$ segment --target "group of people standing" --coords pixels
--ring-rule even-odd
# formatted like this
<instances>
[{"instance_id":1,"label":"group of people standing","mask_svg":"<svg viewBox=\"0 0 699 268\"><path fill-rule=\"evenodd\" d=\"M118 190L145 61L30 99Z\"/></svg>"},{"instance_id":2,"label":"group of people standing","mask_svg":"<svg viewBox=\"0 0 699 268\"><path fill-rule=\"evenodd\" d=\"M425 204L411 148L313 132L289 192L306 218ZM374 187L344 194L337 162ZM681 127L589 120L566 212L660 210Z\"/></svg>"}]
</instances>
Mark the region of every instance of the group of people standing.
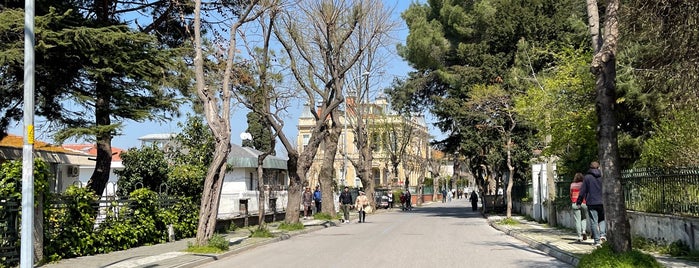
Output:
<instances>
[{"instance_id":1,"label":"group of people standing","mask_svg":"<svg viewBox=\"0 0 699 268\"><path fill-rule=\"evenodd\" d=\"M602 194L602 175L599 169L599 162L593 161L590 165L589 169L585 175L581 173L576 173L570 187L570 193L575 224L576 231L578 236L576 241L581 242L587 239L586 229L590 229L595 247L599 247L602 242L606 241L606 227ZM586 215L586 220L582 219L582 214Z\"/></svg>"},{"instance_id":2,"label":"group of people standing","mask_svg":"<svg viewBox=\"0 0 699 268\"><path fill-rule=\"evenodd\" d=\"M316 213L321 212L322 210L322 197L321 192L318 185L312 194L310 190L310 187L306 187L302 195L302 202L304 213L304 219L308 219L309 216L313 215L313 206L315 206Z\"/></svg>"}]
</instances>

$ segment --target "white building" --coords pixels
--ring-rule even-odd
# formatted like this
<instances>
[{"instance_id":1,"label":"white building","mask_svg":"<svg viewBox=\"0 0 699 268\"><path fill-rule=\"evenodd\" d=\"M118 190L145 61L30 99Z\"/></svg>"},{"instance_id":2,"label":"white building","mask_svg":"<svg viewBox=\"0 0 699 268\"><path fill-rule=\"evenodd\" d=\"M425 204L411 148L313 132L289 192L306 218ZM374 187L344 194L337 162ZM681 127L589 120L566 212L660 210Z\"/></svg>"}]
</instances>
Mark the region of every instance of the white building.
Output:
<instances>
[{"instance_id":1,"label":"white building","mask_svg":"<svg viewBox=\"0 0 699 268\"><path fill-rule=\"evenodd\" d=\"M262 152L248 147L244 147L237 145L232 145L231 151L229 155L227 163L231 168L227 173L223 183L219 207L218 219L229 219L244 215L246 206L248 213L254 214L258 211L259 205L258 199L259 193L258 183L260 178L257 175L257 161L258 157ZM276 156L268 155L263 162L263 176L262 185L264 185L263 191L266 193L265 210L269 212L273 205L278 211L284 210L287 203L287 188L288 184L287 165L287 160Z\"/></svg>"}]
</instances>

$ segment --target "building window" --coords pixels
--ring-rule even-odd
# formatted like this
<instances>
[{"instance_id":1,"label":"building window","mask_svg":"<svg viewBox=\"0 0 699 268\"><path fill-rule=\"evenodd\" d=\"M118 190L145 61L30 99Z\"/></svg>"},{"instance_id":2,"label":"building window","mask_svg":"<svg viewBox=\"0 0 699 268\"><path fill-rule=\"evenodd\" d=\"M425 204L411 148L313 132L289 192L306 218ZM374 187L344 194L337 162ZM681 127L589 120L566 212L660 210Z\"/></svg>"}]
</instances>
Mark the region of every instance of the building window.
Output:
<instances>
[{"instance_id":1,"label":"building window","mask_svg":"<svg viewBox=\"0 0 699 268\"><path fill-rule=\"evenodd\" d=\"M253 189L253 184L254 180L253 173L251 172L248 174L250 175L249 178L249 185L248 190L252 191Z\"/></svg>"},{"instance_id":2,"label":"building window","mask_svg":"<svg viewBox=\"0 0 699 268\"><path fill-rule=\"evenodd\" d=\"M303 138L302 145L304 146L308 145L310 137L310 135L309 134L305 134L301 137Z\"/></svg>"}]
</instances>

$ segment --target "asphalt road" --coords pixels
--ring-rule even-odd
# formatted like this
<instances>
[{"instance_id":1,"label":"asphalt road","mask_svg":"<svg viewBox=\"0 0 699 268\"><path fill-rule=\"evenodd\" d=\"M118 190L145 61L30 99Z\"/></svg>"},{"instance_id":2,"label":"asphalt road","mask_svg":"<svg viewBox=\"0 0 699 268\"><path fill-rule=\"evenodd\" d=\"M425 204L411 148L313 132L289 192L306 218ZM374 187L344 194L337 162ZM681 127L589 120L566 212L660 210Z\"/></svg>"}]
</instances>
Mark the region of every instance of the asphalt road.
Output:
<instances>
[{"instance_id":1,"label":"asphalt road","mask_svg":"<svg viewBox=\"0 0 699 268\"><path fill-rule=\"evenodd\" d=\"M368 215L366 223L353 222L293 237L289 239L250 250L205 265L200 267L343 267L434 267L438 268L453 267L572 267L540 251L531 248L522 242L490 227L482 216L467 207L466 199L457 199L448 203L435 203L406 212L395 209L390 212Z\"/></svg>"}]
</instances>

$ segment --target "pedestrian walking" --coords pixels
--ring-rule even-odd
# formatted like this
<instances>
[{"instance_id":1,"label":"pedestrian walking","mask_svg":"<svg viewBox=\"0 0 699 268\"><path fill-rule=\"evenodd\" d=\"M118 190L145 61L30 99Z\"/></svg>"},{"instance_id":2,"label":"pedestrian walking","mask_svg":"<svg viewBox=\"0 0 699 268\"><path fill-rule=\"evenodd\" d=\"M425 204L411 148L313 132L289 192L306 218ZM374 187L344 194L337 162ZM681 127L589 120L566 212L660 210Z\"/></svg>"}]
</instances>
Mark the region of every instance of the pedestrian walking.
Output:
<instances>
[{"instance_id":1,"label":"pedestrian walking","mask_svg":"<svg viewBox=\"0 0 699 268\"><path fill-rule=\"evenodd\" d=\"M472 211L476 211L477 209L478 200L478 196L475 190L473 191L472 191L470 196L469 198L471 202L472 207Z\"/></svg>"},{"instance_id":2,"label":"pedestrian walking","mask_svg":"<svg viewBox=\"0 0 699 268\"><path fill-rule=\"evenodd\" d=\"M359 191L359 195L356 199L355 208L356 206L359 216L359 221L357 222L361 223L366 222L366 214L367 212L371 212L371 208L369 200L363 191Z\"/></svg>"},{"instance_id":3,"label":"pedestrian walking","mask_svg":"<svg viewBox=\"0 0 699 268\"><path fill-rule=\"evenodd\" d=\"M412 211L412 205L411 194L409 190L407 188L404 193L406 197L405 200L406 206L406 210L410 211L411 209Z\"/></svg>"},{"instance_id":4,"label":"pedestrian walking","mask_svg":"<svg viewBox=\"0 0 699 268\"><path fill-rule=\"evenodd\" d=\"M603 203L602 190L602 176L599 167L599 163L595 161L590 163L590 168L584 176L583 184L576 202L577 207L582 207L583 200L585 200L588 208L589 223L594 242L593 246L600 247L602 242L606 241L606 227Z\"/></svg>"},{"instance_id":5,"label":"pedestrian walking","mask_svg":"<svg viewBox=\"0 0 699 268\"><path fill-rule=\"evenodd\" d=\"M322 195L318 185L313 193L313 199L315 203L316 210L316 214L317 213L321 212L322 208Z\"/></svg>"},{"instance_id":6,"label":"pedestrian walking","mask_svg":"<svg viewBox=\"0 0 699 268\"><path fill-rule=\"evenodd\" d=\"M447 198L447 192L445 188L443 188L441 192L442 194L442 202L445 203Z\"/></svg>"},{"instance_id":7,"label":"pedestrian walking","mask_svg":"<svg viewBox=\"0 0 699 268\"><path fill-rule=\"evenodd\" d=\"M388 208L391 209L393 208L393 202L394 204L393 197L393 193L389 191L387 198L388 204Z\"/></svg>"},{"instance_id":8,"label":"pedestrian walking","mask_svg":"<svg viewBox=\"0 0 699 268\"><path fill-rule=\"evenodd\" d=\"M583 184L584 177L582 173L575 173L573 181L570 185L570 195L572 203L572 210L575 222L575 228L577 235L576 242L581 242L587 240L587 236L586 231L588 229L586 223L589 223L588 216L588 210L585 198L579 207L576 203L579 196L580 190ZM582 217L586 217L583 219Z\"/></svg>"},{"instance_id":9,"label":"pedestrian walking","mask_svg":"<svg viewBox=\"0 0 699 268\"><path fill-rule=\"evenodd\" d=\"M302 202L304 209L304 219L308 219L309 214L311 214L313 198L313 194L311 192L310 187L306 187L305 191L303 193L302 198Z\"/></svg>"},{"instance_id":10,"label":"pedestrian walking","mask_svg":"<svg viewBox=\"0 0 699 268\"><path fill-rule=\"evenodd\" d=\"M343 192L340 194L339 199L340 206L343 212L343 220L341 220L345 223L349 223L349 212L351 207L353 203L352 197L348 187L346 186L345 185Z\"/></svg>"}]
</instances>

